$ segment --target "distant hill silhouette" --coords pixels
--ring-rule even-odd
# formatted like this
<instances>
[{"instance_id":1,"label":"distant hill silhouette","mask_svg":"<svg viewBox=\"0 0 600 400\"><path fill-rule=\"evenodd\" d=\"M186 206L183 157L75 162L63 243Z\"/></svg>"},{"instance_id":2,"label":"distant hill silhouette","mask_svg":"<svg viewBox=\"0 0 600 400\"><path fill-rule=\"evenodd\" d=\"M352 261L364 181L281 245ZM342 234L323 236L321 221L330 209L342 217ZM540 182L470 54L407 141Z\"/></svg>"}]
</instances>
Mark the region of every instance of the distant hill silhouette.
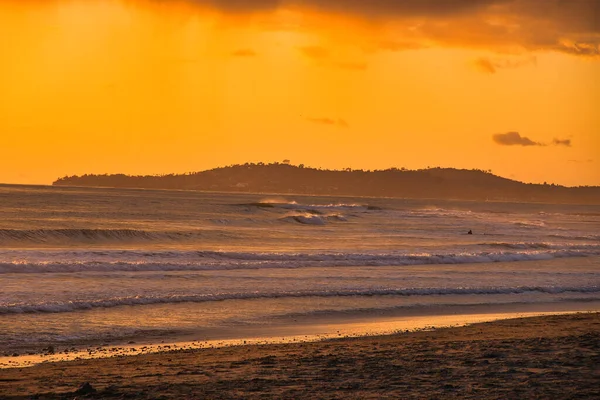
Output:
<instances>
[{"instance_id":1,"label":"distant hill silhouette","mask_svg":"<svg viewBox=\"0 0 600 400\"><path fill-rule=\"evenodd\" d=\"M248 163L243 165L228 166L195 173L153 176L101 175L66 176L55 181L52 185L63 186L78 186L191 190L234 192L277 193L415 198L438 198L472 200L514 201L564 203L600 204L600 186L571 187L543 184L527 184L493 175L491 172L479 170L461 170L449 168L433 168L421 170L392 169L371 171L355 170L326 170L289 165L288 163L258 164Z\"/></svg>"}]
</instances>

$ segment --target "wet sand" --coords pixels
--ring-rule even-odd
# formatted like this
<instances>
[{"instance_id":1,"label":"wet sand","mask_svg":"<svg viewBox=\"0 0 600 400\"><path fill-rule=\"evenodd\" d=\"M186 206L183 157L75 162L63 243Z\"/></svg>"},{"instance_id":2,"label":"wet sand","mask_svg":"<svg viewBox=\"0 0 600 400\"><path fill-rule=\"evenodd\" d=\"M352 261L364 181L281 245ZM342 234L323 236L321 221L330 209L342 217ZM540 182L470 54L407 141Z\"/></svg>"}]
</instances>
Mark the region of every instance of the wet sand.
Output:
<instances>
[{"instance_id":1,"label":"wet sand","mask_svg":"<svg viewBox=\"0 0 600 400\"><path fill-rule=\"evenodd\" d=\"M3 348L0 342L0 369L30 367L41 363L112 357L124 355L128 356L177 350L210 348L231 346L307 342L313 342L330 339L371 336L381 336L414 331L463 326L476 323L516 318L573 313L596 312L600 309L600 301L551 303L448 306L409 309L397 309L381 310L377 313L358 312L284 318L278 322L274 320L262 325L248 325L224 327L202 328L187 332L171 332L164 334L143 331L136 335L104 341L50 341L35 344L22 348Z\"/></svg>"},{"instance_id":2,"label":"wet sand","mask_svg":"<svg viewBox=\"0 0 600 400\"><path fill-rule=\"evenodd\" d=\"M357 338L345 338L308 343L293 343L182 350L132 356L116 355L109 358L46 363L28 368L0 369L0 398L16 399L126 398L159 399L206 398L496 398L600 398L600 312L512 319L478 324L462 327ZM75 393L84 382L89 382L95 392Z\"/></svg>"}]
</instances>

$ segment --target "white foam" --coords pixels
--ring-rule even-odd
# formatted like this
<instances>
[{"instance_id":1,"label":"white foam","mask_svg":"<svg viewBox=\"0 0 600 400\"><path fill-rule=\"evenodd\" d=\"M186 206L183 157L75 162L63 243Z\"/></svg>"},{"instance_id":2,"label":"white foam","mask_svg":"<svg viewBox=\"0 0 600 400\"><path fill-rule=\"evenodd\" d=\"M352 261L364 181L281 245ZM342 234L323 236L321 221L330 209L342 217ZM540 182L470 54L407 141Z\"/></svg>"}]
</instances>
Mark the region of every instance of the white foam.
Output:
<instances>
[{"instance_id":1,"label":"white foam","mask_svg":"<svg viewBox=\"0 0 600 400\"><path fill-rule=\"evenodd\" d=\"M277 292L223 293L195 295L143 296L111 298L88 301L80 301L58 302L31 304L14 304L0 306L0 314L31 313L61 313L98 308L109 308L123 306L133 306L157 304L172 304L188 302L197 303L231 300L268 299L318 297L382 296L389 296L474 295L522 294L532 292L555 294L570 293L600 293L600 286L521 286L519 287L465 287L445 288L441 287L427 288L404 288L358 289L287 291Z\"/></svg>"},{"instance_id":2,"label":"white foam","mask_svg":"<svg viewBox=\"0 0 600 400\"><path fill-rule=\"evenodd\" d=\"M302 214L292 214L281 218L281 220L291 222L295 222L306 225L325 225L327 220L321 216L308 213Z\"/></svg>"},{"instance_id":3,"label":"white foam","mask_svg":"<svg viewBox=\"0 0 600 400\"><path fill-rule=\"evenodd\" d=\"M315 267L394 266L481 263L516 261L543 260L558 258L600 256L600 245L575 245L565 248L548 246L531 248L526 244L507 244L517 248L504 251L487 251L452 253L383 253L379 252L359 253L342 252L338 253L287 253L241 252L187 251L146 252L142 251L71 252L58 253L42 252L33 257L19 252L14 253L13 260L0 262L0 274L13 273L65 273L95 271L182 271L286 268L287 269Z\"/></svg>"},{"instance_id":4,"label":"white foam","mask_svg":"<svg viewBox=\"0 0 600 400\"><path fill-rule=\"evenodd\" d=\"M511 249L542 249L565 250L600 250L600 245L596 244L567 244L563 243L541 242L495 242L491 243L483 243L480 245L484 246L497 247Z\"/></svg>"}]
</instances>

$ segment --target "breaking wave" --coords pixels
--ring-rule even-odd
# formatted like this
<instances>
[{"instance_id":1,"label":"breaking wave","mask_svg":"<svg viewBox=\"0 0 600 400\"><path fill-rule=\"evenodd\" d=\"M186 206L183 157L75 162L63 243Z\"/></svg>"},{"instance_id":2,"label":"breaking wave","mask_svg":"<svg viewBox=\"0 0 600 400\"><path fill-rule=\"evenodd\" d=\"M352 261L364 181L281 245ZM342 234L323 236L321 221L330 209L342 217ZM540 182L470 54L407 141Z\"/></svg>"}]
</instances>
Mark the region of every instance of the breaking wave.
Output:
<instances>
[{"instance_id":1,"label":"breaking wave","mask_svg":"<svg viewBox=\"0 0 600 400\"><path fill-rule=\"evenodd\" d=\"M563 286L520 286L518 287L469 287L447 288L440 287L428 288L396 288L362 289L319 290L268 292L200 294L157 296L143 296L121 297L84 301L55 302L32 304L15 304L0 306L0 314L35 313L60 313L99 308L110 308L122 306L133 306L159 304L196 303L231 300L273 299L288 298L324 297L384 296L472 295L486 295L519 294L535 292L540 293L558 294L565 293L600 293L600 286L583 286L579 287Z\"/></svg>"},{"instance_id":2,"label":"breaking wave","mask_svg":"<svg viewBox=\"0 0 600 400\"><path fill-rule=\"evenodd\" d=\"M279 220L290 222L294 222L299 223L305 225L324 225L328 222L335 221L340 221L344 222L348 220L342 214L336 214L322 215L311 213L306 213L302 214L294 214L286 216Z\"/></svg>"},{"instance_id":3,"label":"breaking wave","mask_svg":"<svg viewBox=\"0 0 600 400\"><path fill-rule=\"evenodd\" d=\"M513 225L522 227L527 228L538 228L545 227L546 225L544 221L512 221Z\"/></svg>"},{"instance_id":4,"label":"breaking wave","mask_svg":"<svg viewBox=\"0 0 600 400\"><path fill-rule=\"evenodd\" d=\"M588 235L569 235L551 234L550 237L552 237L560 239L575 240L579 240L584 241L582 240L591 241L596 241L600 242L600 235L596 235L592 234Z\"/></svg>"},{"instance_id":5,"label":"breaking wave","mask_svg":"<svg viewBox=\"0 0 600 400\"><path fill-rule=\"evenodd\" d=\"M35 244L80 243L109 242L107 243L135 242L172 241L174 242L199 239L210 236L215 238L215 235L225 238L232 238L236 236L231 233L215 230L177 231L163 231L159 232L130 229L37 229L29 230L7 229L0 229L0 244L37 243Z\"/></svg>"},{"instance_id":6,"label":"breaking wave","mask_svg":"<svg viewBox=\"0 0 600 400\"><path fill-rule=\"evenodd\" d=\"M534 250L549 249L559 250L563 249L576 250L600 250L600 244L572 244L566 245L562 243L536 242L519 242L515 243L505 242L496 242L492 243L483 243L479 245L483 246L496 247L500 248L513 249L521 249L526 250L530 249Z\"/></svg>"},{"instance_id":7,"label":"breaking wave","mask_svg":"<svg viewBox=\"0 0 600 400\"><path fill-rule=\"evenodd\" d=\"M138 271L187 271L261 269L278 268L290 269L318 267L394 266L506 262L540 260L574 257L600 256L600 244L563 249L546 248L531 250L512 250L492 252L475 252L436 254L426 253L413 254L397 253L273 253L190 251L151 252L133 251L84 253L65 253L63 258L51 254L45 261L43 254L35 259L14 257L14 262L0 262L0 274L13 273L64 273L87 272ZM46 261L49 257L56 261Z\"/></svg>"},{"instance_id":8,"label":"breaking wave","mask_svg":"<svg viewBox=\"0 0 600 400\"><path fill-rule=\"evenodd\" d=\"M333 210L344 211L379 211L384 210L380 207L367 204L343 203L315 204L301 204L294 201L288 201L281 199L265 199L258 202L241 204L241 206L263 208L277 208L287 210L293 210L304 211L317 214L320 213L329 212Z\"/></svg>"}]
</instances>

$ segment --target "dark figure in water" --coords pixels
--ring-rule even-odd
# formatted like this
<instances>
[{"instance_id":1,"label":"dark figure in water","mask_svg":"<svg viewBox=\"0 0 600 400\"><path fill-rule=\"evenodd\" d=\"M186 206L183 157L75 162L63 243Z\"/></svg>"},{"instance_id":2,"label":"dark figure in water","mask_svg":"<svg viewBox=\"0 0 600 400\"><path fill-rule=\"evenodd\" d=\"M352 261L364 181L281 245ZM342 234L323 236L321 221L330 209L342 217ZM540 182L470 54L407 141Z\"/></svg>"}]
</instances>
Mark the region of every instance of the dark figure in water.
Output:
<instances>
[{"instance_id":1,"label":"dark figure in water","mask_svg":"<svg viewBox=\"0 0 600 400\"><path fill-rule=\"evenodd\" d=\"M473 234L472 230L469 230L467 234L472 235Z\"/></svg>"}]
</instances>

